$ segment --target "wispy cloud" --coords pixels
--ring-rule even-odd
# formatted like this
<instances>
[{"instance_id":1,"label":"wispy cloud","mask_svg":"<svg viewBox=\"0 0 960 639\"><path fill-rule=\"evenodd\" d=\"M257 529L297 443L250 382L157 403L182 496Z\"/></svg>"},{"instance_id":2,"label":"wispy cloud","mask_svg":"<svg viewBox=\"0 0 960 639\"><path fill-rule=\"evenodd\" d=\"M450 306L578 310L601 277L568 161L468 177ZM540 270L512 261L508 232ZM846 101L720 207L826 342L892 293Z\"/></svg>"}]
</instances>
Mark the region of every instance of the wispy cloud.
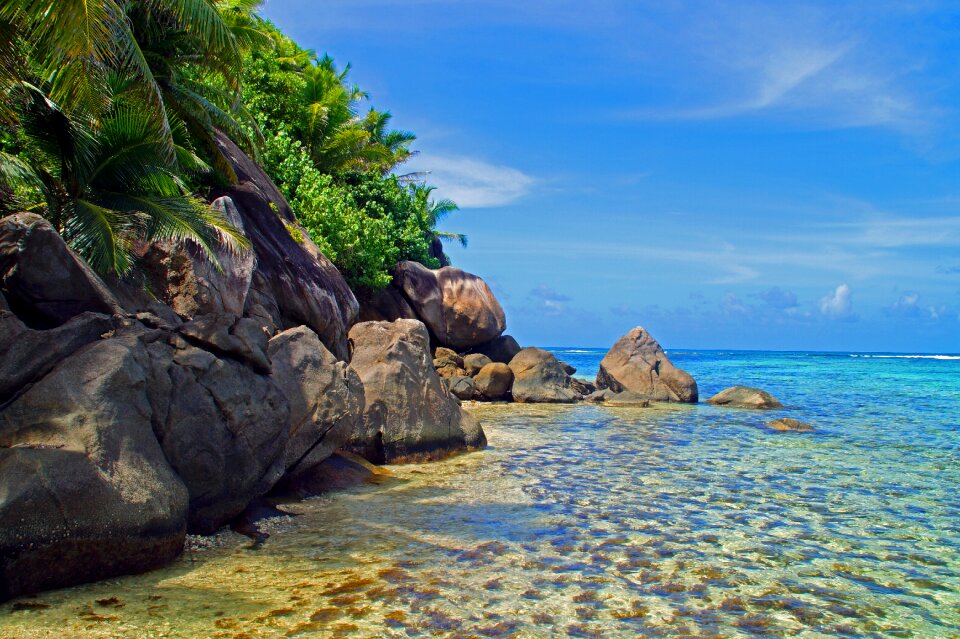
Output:
<instances>
[{"instance_id":1,"label":"wispy cloud","mask_svg":"<svg viewBox=\"0 0 960 639\"><path fill-rule=\"evenodd\" d=\"M494 164L474 158L456 155L423 153L409 163L411 170L428 171L427 182L437 187L438 196L452 199L462 208L479 208L504 206L519 200L529 193L536 180L518 169L503 165Z\"/></svg>"}]
</instances>

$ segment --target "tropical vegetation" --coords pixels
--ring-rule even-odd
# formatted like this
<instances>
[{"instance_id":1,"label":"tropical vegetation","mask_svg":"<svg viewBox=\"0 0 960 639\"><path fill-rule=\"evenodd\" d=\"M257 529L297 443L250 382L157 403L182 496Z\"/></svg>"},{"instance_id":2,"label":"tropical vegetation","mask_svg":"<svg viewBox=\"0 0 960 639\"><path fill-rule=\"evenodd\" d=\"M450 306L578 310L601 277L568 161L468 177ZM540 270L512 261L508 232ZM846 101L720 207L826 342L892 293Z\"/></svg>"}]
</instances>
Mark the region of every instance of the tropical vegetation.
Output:
<instances>
[{"instance_id":1,"label":"tropical vegetation","mask_svg":"<svg viewBox=\"0 0 960 639\"><path fill-rule=\"evenodd\" d=\"M288 198L302 226L360 293L373 292L387 284L396 261L409 259L437 267L436 238L466 242L465 237L437 232L436 224L457 206L448 200L433 200L432 190L413 175L397 176L397 168L412 155L413 133L391 129L391 113L363 107L370 96L348 80L349 65L340 70L332 59L304 49L258 16L259 0L0 0L0 215L29 210L44 215L74 249L100 272L123 275L135 267L140 248L158 240L191 241L215 261L215 247L244 251L247 241L205 202L212 187L236 181L233 170L214 142L217 131L223 132L259 161Z\"/></svg>"}]
</instances>

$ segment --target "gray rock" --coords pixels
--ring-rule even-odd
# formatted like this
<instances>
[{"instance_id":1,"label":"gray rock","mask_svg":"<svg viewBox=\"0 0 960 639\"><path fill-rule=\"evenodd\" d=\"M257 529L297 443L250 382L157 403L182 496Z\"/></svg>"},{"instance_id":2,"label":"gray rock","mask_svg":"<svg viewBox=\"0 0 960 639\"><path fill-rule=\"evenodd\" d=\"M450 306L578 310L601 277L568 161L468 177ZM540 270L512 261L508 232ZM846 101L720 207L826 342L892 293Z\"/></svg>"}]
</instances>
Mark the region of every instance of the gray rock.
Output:
<instances>
[{"instance_id":1,"label":"gray rock","mask_svg":"<svg viewBox=\"0 0 960 639\"><path fill-rule=\"evenodd\" d=\"M499 362L507 364L522 350L520 346L512 336L508 335L503 335L483 344L479 345L471 349L472 352L481 353L487 356L494 362Z\"/></svg>"},{"instance_id":2,"label":"gray rock","mask_svg":"<svg viewBox=\"0 0 960 639\"><path fill-rule=\"evenodd\" d=\"M434 350L433 361L434 367L438 369L449 366L459 369L464 369L464 360L462 356L450 349L443 347L439 347Z\"/></svg>"},{"instance_id":3,"label":"gray rock","mask_svg":"<svg viewBox=\"0 0 960 639\"><path fill-rule=\"evenodd\" d=\"M734 386L718 393L707 400L708 403L721 406L756 409L779 409L783 407L779 401L767 392L756 388L741 386Z\"/></svg>"},{"instance_id":4,"label":"gray rock","mask_svg":"<svg viewBox=\"0 0 960 639\"><path fill-rule=\"evenodd\" d=\"M288 485L299 487L298 492L311 483L310 476L321 463L347 442L359 425L365 403L362 383L357 373L345 363L337 360L323 345L316 334L305 325L279 333L269 341L268 351L273 367L271 376L286 398L290 407L290 419L289 434L284 454L285 477L284 482Z\"/></svg>"},{"instance_id":5,"label":"gray rock","mask_svg":"<svg viewBox=\"0 0 960 639\"><path fill-rule=\"evenodd\" d=\"M571 403L580 399L580 395L574 390L571 377L566 373L554 355L539 348L529 347L520 351L508 364L514 375L512 391L514 401L528 403Z\"/></svg>"},{"instance_id":6,"label":"gray rock","mask_svg":"<svg viewBox=\"0 0 960 639\"><path fill-rule=\"evenodd\" d=\"M360 456L344 451L338 451L313 468L310 473L293 478L287 477L278 485L276 493L291 494L298 497L308 497L338 490L342 490L363 484L384 484L393 474L388 470L372 464Z\"/></svg>"},{"instance_id":7,"label":"gray rock","mask_svg":"<svg viewBox=\"0 0 960 639\"><path fill-rule=\"evenodd\" d=\"M479 371L474 379L475 388L480 398L490 400L498 400L506 398L513 384L513 372L507 364L497 362L493 362L486 365Z\"/></svg>"},{"instance_id":8,"label":"gray rock","mask_svg":"<svg viewBox=\"0 0 960 639\"><path fill-rule=\"evenodd\" d=\"M450 392L456 397L461 400L469 400L473 399L476 392L474 381L472 377L451 377L444 380Z\"/></svg>"},{"instance_id":9,"label":"gray rock","mask_svg":"<svg viewBox=\"0 0 960 639\"><path fill-rule=\"evenodd\" d=\"M475 377L483 367L493 362L491 359L485 355L477 353L465 355L463 359L464 363L464 368L469 376Z\"/></svg>"},{"instance_id":10,"label":"gray rock","mask_svg":"<svg viewBox=\"0 0 960 639\"><path fill-rule=\"evenodd\" d=\"M767 426L772 429L777 431L792 432L814 432L815 428L811 425L805 422L791 418L781 418L767 423Z\"/></svg>"},{"instance_id":11,"label":"gray rock","mask_svg":"<svg viewBox=\"0 0 960 639\"><path fill-rule=\"evenodd\" d=\"M84 346L100 340L102 335L114 329L113 319L105 315L86 312L53 329L45 330L34 330L27 327L11 312L0 310L0 380L0 404L7 401L26 386L40 379L62 361Z\"/></svg>"},{"instance_id":12,"label":"gray rock","mask_svg":"<svg viewBox=\"0 0 960 639\"><path fill-rule=\"evenodd\" d=\"M92 312L110 315L123 314L124 310L103 281L76 255L66 246L57 231L42 217L28 213L19 213L0 220L0 288L10 308L29 326L36 328L49 328L61 325L80 313Z\"/></svg>"},{"instance_id":13,"label":"gray rock","mask_svg":"<svg viewBox=\"0 0 960 639\"><path fill-rule=\"evenodd\" d=\"M243 511L250 501L265 494L285 472L285 454L290 422L290 408L283 393L271 379L230 358L222 358L174 336L169 341L156 340L147 347L152 361L152 378L148 390L152 405L154 430L168 460L187 486L190 498L189 532L203 534L212 533Z\"/></svg>"},{"instance_id":14,"label":"gray rock","mask_svg":"<svg viewBox=\"0 0 960 639\"><path fill-rule=\"evenodd\" d=\"M211 262L203 251L190 240L184 243L161 241L153 243L140 260L138 267L145 275L151 291L181 317L190 318L211 313L243 314L255 266L255 256L252 250L232 251L225 240L212 248L221 269ZM232 199L223 196L213 201L211 207L239 231L244 234L244 223Z\"/></svg>"},{"instance_id":15,"label":"gray rock","mask_svg":"<svg viewBox=\"0 0 960 639\"><path fill-rule=\"evenodd\" d=\"M364 385L366 400L363 423L350 442L348 449L375 463L398 462L438 458L456 451L485 447L486 440L479 423L458 405L457 401L447 390L431 364L428 333L421 321L400 319L394 322L366 322L355 325L349 333L353 354L351 366L359 375Z\"/></svg>"},{"instance_id":16,"label":"gray rock","mask_svg":"<svg viewBox=\"0 0 960 639\"><path fill-rule=\"evenodd\" d=\"M596 392L596 386L588 380L571 377L571 385L575 392L584 397Z\"/></svg>"},{"instance_id":17,"label":"gray rock","mask_svg":"<svg viewBox=\"0 0 960 639\"><path fill-rule=\"evenodd\" d=\"M672 364L658 343L641 327L636 327L619 339L601 361L596 383L598 389L610 389L615 392L630 391L650 400L695 403L698 399L697 384L691 376Z\"/></svg>"},{"instance_id":18,"label":"gray rock","mask_svg":"<svg viewBox=\"0 0 960 639\"><path fill-rule=\"evenodd\" d=\"M403 295L403 294L396 286L390 285L380 291L365 298L360 301L359 321L393 321L397 319L418 319L417 314Z\"/></svg>"},{"instance_id":19,"label":"gray rock","mask_svg":"<svg viewBox=\"0 0 960 639\"><path fill-rule=\"evenodd\" d=\"M225 135L218 132L215 137L218 148L228 159L238 179L237 183L218 194L229 196L234 203L254 252L256 265L247 297L247 312L257 305L267 312L278 329L307 325L317 333L326 347L341 360L348 360L347 332L358 316L359 306L355 296L338 270L321 252L305 231L297 227L296 217L281 193L258 164L250 158ZM297 240L291 235L290 228L297 230Z\"/></svg>"},{"instance_id":20,"label":"gray rock","mask_svg":"<svg viewBox=\"0 0 960 639\"><path fill-rule=\"evenodd\" d=\"M489 341L499 336L506 328L505 316L501 306L486 283L477 276L453 267L431 270L416 262L403 261L396 266L394 284L400 289L420 320L424 322L440 344L458 350L466 349Z\"/></svg>"},{"instance_id":21,"label":"gray rock","mask_svg":"<svg viewBox=\"0 0 960 639\"><path fill-rule=\"evenodd\" d=\"M188 493L182 481L171 469L151 428L153 413L148 397L150 363L143 344L134 337L98 340L73 353L0 412L0 552L0 599L155 568L173 560L182 549L187 521Z\"/></svg>"},{"instance_id":22,"label":"gray rock","mask_svg":"<svg viewBox=\"0 0 960 639\"><path fill-rule=\"evenodd\" d=\"M177 332L192 343L223 356L234 358L250 366L258 372L265 374L270 372L271 366L267 351L268 339L261 326L256 320L225 314L210 314L196 317L178 327Z\"/></svg>"},{"instance_id":23,"label":"gray rock","mask_svg":"<svg viewBox=\"0 0 960 639\"><path fill-rule=\"evenodd\" d=\"M576 368L565 362L559 361L561 368L569 375L573 376L577 372Z\"/></svg>"},{"instance_id":24,"label":"gray rock","mask_svg":"<svg viewBox=\"0 0 960 639\"><path fill-rule=\"evenodd\" d=\"M609 389L602 389L595 391L583 398L586 401L597 403L601 403L612 406L627 406L650 407L650 400L646 397L642 395L628 391L616 393Z\"/></svg>"}]
</instances>

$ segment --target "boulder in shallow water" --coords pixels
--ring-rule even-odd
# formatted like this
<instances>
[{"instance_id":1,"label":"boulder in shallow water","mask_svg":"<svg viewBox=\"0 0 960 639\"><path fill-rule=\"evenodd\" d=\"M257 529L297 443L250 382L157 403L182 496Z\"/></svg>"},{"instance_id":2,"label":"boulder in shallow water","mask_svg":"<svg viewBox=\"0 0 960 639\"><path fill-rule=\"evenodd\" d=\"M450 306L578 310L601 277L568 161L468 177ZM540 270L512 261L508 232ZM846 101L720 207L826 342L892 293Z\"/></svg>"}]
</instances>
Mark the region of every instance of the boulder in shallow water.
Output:
<instances>
[{"instance_id":1,"label":"boulder in shallow water","mask_svg":"<svg viewBox=\"0 0 960 639\"><path fill-rule=\"evenodd\" d=\"M0 220L0 288L10 308L29 326L36 328L49 328L61 325L80 313L92 312L110 315L125 313L106 285L86 263L69 249L55 229L43 217L28 213L19 213Z\"/></svg>"},{"instance_id":2,"label":"boulder in shallow water","mask_svg":"<svg viewBox=\"0 0 960 639\"><path fill-rule=\"evenodd\" d=\"M579 400L581 396L573 387L571 378L562 367L554 355L536 347L523 348L510 362L509 366L514 376L512 391L514 401L534 403L570 403Z\"/></svg>"},{"instance_id":3,"label":"boulder in shallow water","mask_svg":"<svg viewBox=\"0 0 960 639\"><path fill-rule=\"evenodd\" d=\"M352 351L351 367L358 373L364 385L366 400L362 424L346 447L376 464L439 458L456 451L480 448L487 444L483 431L476 419L461 408L457 400L449 393L431 364L429 336L425 326L417 320L399 320L392 322L365 322L355 325L350 332Z\"/></svg>"},{"instance_id":4,"label":"boulder in shallow water","mask_svg":"<svg viewBox=\"0 0 960 639\"><path fill-rule=\"evenodd\" d=\"M278 494L286 494L303 498L337 490L342 490L366 483L380 484L389 479L392 474L389 470L372 464L362 457L345 451L337 451L306 473L295 476L287 476L278 485L275 491Z\"/></svg>"},{"instance_id":5,"label":"boulder in shallow water","mask_svg":"<svg viewBox=\"0 0 960 639\"><path fill-rule=\"evenodd\" d=\"M497 400L504 399L510 391L514 379L513 372L507 364L497 362L493 362L486 365L479 371L474 379L475 388L480 398L488 400Z\"/></svg>"},{"instance_id":6,"label":"boulder in shallow water","mask_svg":"<svg viewBox=\"0 0 960 639\"><path fill-rule=\"evenodd\" d=\"M619 339L601 361L596 383L597 389L609 389L617 393L629 391L650 400L695 403L698 399L697 383L690 375L672 364L656 340L642 327L636 327Z\"/></svg>"},{"instance_id":7,"label":"boulder in shallow water","mask_svg":"<svg viewBox=\"0 0 960 639\"><path fill-rule=\"evenodd\" d=\"M770 428L776 431L805 432L812 432L816 429L811 425L805 422L791 418L781 418L767 423L766 425Z\"/></svg>"},{"instance_id":8,"label":"boulder in shallow water","mask_svg":"<svg viewBox=\"0 0 960 639\"><path fill-rule=\"evenodd\" d=\"M626 406L649 407L651 402L646 396L628 391L624 391L616 393L608 389L601 389L591 393L584 398L587 402L601 403L612 406Z\"/></svg>"},{"instance_id":9,"label":"boulder in shallow water","mask_svg":"<svg viewBox=\"0 0 960 639\"><path fill-rule=\"evenodd\" d=\"M779 409L783 407L781 403L769 393L760 389L743 386L734 386L718 393L707 400L708 403L715 405L739 408L762 409Z\"/></svg>"},{"instance_id":10,"label":"boulder in shallow water","mask_svg":"<svg viewBox=\"0 0 960 639\"><path fill-rule=\"evenodd\" d=\"M188 491L170 466L152 430L153 409L148 397L151 363L142 342L130 336L95 341L70 355L0 412L0 554L0 600L27 593L157 568L174 559L182 549L187 521Z\"/></svg>"},{"instance_id":11,"label":"boulder in shallow water","mask_svg":"<svg viewBox=\"0 0 960 639\"><path fill-rule=\"evenodd\" d=\"M304 487L311 482L309 477L317 466L347 442L359 425L365 402L362 382L355 371L327 350L314 332L305 325L281 332L270 340L268 350L272 365L271 377L286 397L290 407L289 434L284 454L285 483Z\"/></svg>"},{"instance_id":12,"label":"boulder in shallow water","mask_svg":"<svg viewBox=\"0 0 960 639\"><path fill-rule=\"evenodd\" d=\"M484 280L477 276L453 267L431 270L416 262L404 261L397 264L394 283L402 292L419 319L423 321L440 344L458 350L462 350L485 343L501 335L506 327L505 316L501 306Z\"/></svg>"}]
</instances>

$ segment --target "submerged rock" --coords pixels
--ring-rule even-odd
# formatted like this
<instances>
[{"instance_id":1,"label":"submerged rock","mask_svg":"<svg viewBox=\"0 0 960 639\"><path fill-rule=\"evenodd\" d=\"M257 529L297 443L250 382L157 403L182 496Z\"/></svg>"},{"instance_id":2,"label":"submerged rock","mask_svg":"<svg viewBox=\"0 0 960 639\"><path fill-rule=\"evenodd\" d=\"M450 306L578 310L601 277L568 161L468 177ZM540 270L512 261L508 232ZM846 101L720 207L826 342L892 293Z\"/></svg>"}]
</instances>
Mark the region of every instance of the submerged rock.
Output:
<instances>
[{"instance_id":1,"label":"submerged rock","mask_svg":"<svg viewBox=\"0 0 960 639\"><path fill-rule=\"evenodd\" d=\"M110 315L122 314L124 310L106 285L83 260L67 247L56 230L43 217L28 213L19 213L0 220L0 288L10 309L17 314L24 323L34 328L51 328L62 324L83 312L92 312Z\"/></svg>"},{"instance_id":2,"label":"submerged rock","mask_svg":"<svg viewBox=\"0 0 960 639\"><path fill-rule=\"evenodd\" d=\"M585 401L614 406L627 406L650 407L650 400L644 395L627 391L616 393L609 389L602 389L593 392L585 397Z\"/></svg>"},{"instance_id":3,"label":"submerged rock","mask_svg":"<svg viewBox=\"0 0 960 639\"><path fill-rule=\"evenodd\" d=\"M760 389L742 386L735 386L724 390L708 399L707 402L715 405L739 408L764 409L779 409L783 407L781 403L769 393Z\"/></svg>"},{"instance_id":4,"label":"submerged rock","mask_svg":"<svg viewBox=\"0 0 960 639\"><path fill-rule=\"evenodd\" d=\"M339 361L323 345L316 334L305 325L279 333L269 341L268 350L273 367L271 377L286 397L290 407L289 433L284 454L285 476L283 482L303 494L312 481L311 476L320 464L348 441L351 435L359 426L365 402L363 385L357 373L344 362Z\"/></svg>"},{"instance_id":5,"label":"submerged rock","mask_svg":"<svg viewBox=\"0 0 960 639\"><path fill-rule=\"evenodd\" d=\"M499 303L486 283L477 276L453 267L431 270L416 262L404 261L396 266L394 285L400 289L420 320L427 326L432 334L440 344L458 350L463 350L489 341L501 335L506 327L505 315Z\"/></svg>"},{"instance_id":6,"label":"submerged rock","mask_svg":"<svg viewBox=\"0 0 960 639\"><path fill-rule=\"evenodd\" d=\"M617 393L629 391L650 400L695 403L698 399L697 384L691 376L671 363L659 344L641 327L636 327L619 339L601 361L596 383L597 389L609 389Z\"/></svg>"},{"instance_id":7,"label":"submerged rock","mask_svg":"<svg viewBox=\"0 0 960 639\"><path fill-rule=\"evenodd\" d=\"M176 557L183 546L188 512L188 492L182 480L173 472L152 429L153 408L149 399L151 363L143 343L133 336L95 341L72 354L0 412L0 554L0 599L160 567Z\"/></svg>"},{"instance_id":8,"label":"submerged rock","mask_svg":"<svg viewBox=\"0 0 960 639\"><path fill-rule=\"evenodd\" d=\"M398 320L393 322L366 322L355 325L349 333L353 352L351 366L359 375L364 385L366 400L362 423L350 441L348 449L375 463L385 463L438 458L456 451L484 447L487 441L479 424L447 390L431 363L428 332L421 322L414 320Z\"/></svg>"},{"instance_id":9,"label":"submerged rock","mask_svg":"<svg viewBox=\"0 0 960 639\"><path fill-rule=\"evenodd\" d=\"M345 451L337 451L311 469L310 473L284 478L277 487L276 493L305 497L317 495L336 490L342 490L365 483L380 484L393 474L388 470L372 464L362 457Z\"/></svg>"},{"instance_id":10,"label":"submerged rock","mask_svg":"<svg viewBox=\"0 0 960 639\"><path fill-rule=\"evenodd\" d=\"M475 388L480 398L488 400L497 400L504 399L510 391L514 380L513 370L506 364L495 361L482 367L474 379Z\"/></svg>"},{"instance_id":11,"label":"submerged rock","mask_svg":"<svg viewBox=\"0 0 960 639\"><path fill-rule=\"evenodd\" d=\"M812 432L816 429L811 425L805 422L791 418L781 418L767 423L766 425L770 428L777 431L808 432Z\"/></svg>"},{"instance_id":12,"label":"submerged rock","mask_svg":"<svg viewBox=\"0 0 960 639\"><path fill-rule=\"evenodd\" d=\"M529 347L520 351L508 364L514 376L512 391L514 401L534 403L569 403L577 401L581 396L573 387L572 380L555 356L548 352L535 347Z\"/></svg>"}]
</instances>

